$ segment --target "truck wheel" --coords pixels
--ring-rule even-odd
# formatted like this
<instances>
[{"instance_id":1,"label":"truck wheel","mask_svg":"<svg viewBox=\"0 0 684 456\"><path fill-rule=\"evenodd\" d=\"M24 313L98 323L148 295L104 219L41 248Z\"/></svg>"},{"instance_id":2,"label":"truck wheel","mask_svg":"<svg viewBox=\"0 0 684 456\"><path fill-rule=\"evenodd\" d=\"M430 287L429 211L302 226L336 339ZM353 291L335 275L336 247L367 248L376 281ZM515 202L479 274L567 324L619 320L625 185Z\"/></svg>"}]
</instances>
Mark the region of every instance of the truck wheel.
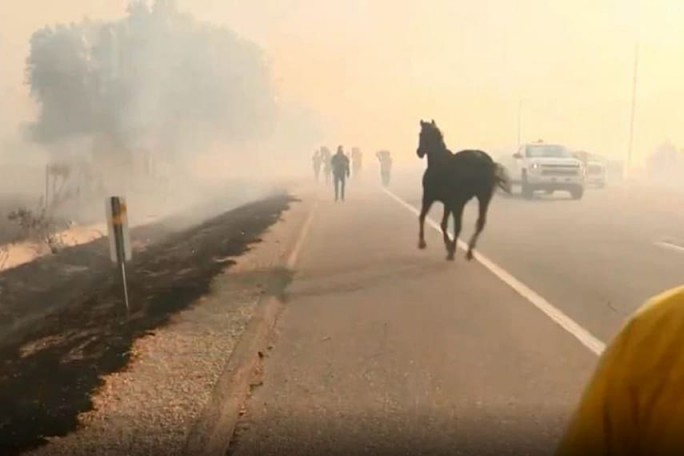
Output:
<instances>
[{"instance_id":1,"label":"truck wheel","mask_svg":"<svg viewBox=\"0 0 684 456\"><path fill-rule=\"evenodd\" d=\"M522 176L521 190L521 194L523 198L527 199L531 199L533 196L533 189L527 181L527 177L525 173Z\"/></svg>"},{"instance_id":2,"label":"truck wheel","mask_svg":"<svg viewBox=\"0 0 684 456\"><path fill-rule=\"evenodd\" d=\"M570 190L570 194L573 199L578 200L582 199L584 192L584 188L582 187L576 187Z\"/></svg>"}]
</instances>

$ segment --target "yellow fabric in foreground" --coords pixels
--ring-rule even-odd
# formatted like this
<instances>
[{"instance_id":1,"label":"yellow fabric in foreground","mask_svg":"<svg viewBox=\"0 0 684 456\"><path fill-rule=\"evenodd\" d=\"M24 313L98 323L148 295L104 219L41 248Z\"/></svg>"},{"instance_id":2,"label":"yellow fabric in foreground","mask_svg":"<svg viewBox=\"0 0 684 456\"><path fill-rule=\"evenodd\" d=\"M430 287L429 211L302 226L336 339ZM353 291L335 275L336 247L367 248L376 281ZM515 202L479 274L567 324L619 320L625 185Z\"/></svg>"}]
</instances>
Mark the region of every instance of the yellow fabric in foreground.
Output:
<instances>
[{"instance_id":1,"label":"yellow fabric in foreground","mask_svg":"<svg viewBox=\"0 0 684 456\"><path fill-rule=\"evenodd\" d=\"M635 314L605 351L583 397L557 452L557 456L632 455L666 456L675 455L684 455L684 287L679 287L653 298Z\"/></svg>"}]
</instances>

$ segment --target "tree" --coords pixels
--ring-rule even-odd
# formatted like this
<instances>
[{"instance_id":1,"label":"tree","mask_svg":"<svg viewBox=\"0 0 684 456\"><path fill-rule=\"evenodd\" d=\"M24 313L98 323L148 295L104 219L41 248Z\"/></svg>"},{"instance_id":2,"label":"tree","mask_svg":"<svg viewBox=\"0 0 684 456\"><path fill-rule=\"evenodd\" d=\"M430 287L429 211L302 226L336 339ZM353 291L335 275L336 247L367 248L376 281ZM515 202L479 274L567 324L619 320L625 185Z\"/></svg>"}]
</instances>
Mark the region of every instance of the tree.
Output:
<instances>
[{"instance_id":1,"label":"tree","mask_svg":"<svg viewBox=\"0 0 684 456\"><path fill-rule=\"evenodd\" d=\"M83 26L71 25L53 28L47 27L36 32L30 40L31 51L27 63L27 73L32 95L39 103L41 107L39 118L31 130L34 139L43 142L50 142L70 135L87 133L91 128L89 88L88 48L86 42L86 32Z\"/></svg>"},{"instance_id":2,"label":"tree","mask_svg":"<svg viewBox=\"0 0 684 456\"><path fill-rule=\"evenodd\" d=\"M32 94L40 106L40 114L29 130L36 141L49 144L65 138L87 135L115 144L106 153L134 154L142 138L154 137L167 154L196 153L206 141L219 139L223 141L244 140L270 134L275 126L276 106L269 68L260 49L228 29L199 22L179 12L174 0L158 0L151 5L144 1L130 2L126 17L118 21L94 23L87 22L40 29L31 38L27 72Z\"/></svg>"}]
</instances>

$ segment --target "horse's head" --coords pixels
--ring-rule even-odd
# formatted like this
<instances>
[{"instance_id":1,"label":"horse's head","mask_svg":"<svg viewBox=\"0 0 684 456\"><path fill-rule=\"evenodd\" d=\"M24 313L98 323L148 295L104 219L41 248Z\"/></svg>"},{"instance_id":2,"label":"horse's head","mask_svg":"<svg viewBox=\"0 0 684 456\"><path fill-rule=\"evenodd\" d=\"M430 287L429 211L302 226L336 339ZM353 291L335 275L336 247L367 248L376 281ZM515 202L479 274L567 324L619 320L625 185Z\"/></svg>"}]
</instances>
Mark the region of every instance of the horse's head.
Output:
<instances>
[{"instance_id":1,"label":"horse's head","mask_svg":"<svg viewBox=\"0 0 684 456\"><path fill-rule=\"evenodd\" d=\"M417 151L418 157L422 158L427 154L432 152L444 150L445 148L443 137L441 132L436 125L434 120L427 122L421 120L420 122L421 130L419 134L419 143Z\"/></svg>"}]
</instances>

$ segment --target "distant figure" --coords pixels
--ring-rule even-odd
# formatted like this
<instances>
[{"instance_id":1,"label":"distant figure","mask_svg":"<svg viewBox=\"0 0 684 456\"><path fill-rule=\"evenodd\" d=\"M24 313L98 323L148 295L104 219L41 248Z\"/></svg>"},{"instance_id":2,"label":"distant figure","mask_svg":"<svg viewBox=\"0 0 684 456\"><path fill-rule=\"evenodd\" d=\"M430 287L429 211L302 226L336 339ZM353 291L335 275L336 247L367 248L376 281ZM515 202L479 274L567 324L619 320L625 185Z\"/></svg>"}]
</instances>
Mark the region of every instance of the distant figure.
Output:
<instances>
[{"instance_id":1,"label":"distant figure","mask_svg":"<svg viewBox=\"0 0 684 456\"><path fill-rule=\"evenodd\" d=\"M322 158L321 151L317 149L314 153L312 160L313 160L313 166L315 175L315 179L317 183L318 182L323 159Z\"/></svg>"},{"instance_id":2,"label":"distant figure","mask_svg":"<svg viewBox=\"0 0 684 456\"><path fill-rule=\"evenodd\" d=\"M326 183L330 183L331 171L331 152L327 147L323 146L321 149L321 154L322 162L325 178Z\"/></svg>"},{"instance_id":3,"label":"distant figure","mask_svg":"<svg viewBox=\"0 0 684 456\"><path fill-rule=\"evenodd\" d=\"M339 146L335 155L331 159L332 172L334 177L335 201L339 201L340 197L343 202L345 199L345 186L346 180L350 175L350 167L349 158L344 154L342 146Z\"/></svg>"},{"instance_id":4,"label":"distant figure","mask_svg":"<svg viewBox=\"0 0 684 456\"><path fill-rule=\"evenodd\" d=\"M634 314L604 351L557 451L556 456L629 456L633 455L664 456L684 454L684 349L684 287L679 287L665 292L652 298Z\"/></svg>"},{"instance_id":5,"label":"distant figure","mask_svg":"<svg viewBox=\"0 0 684 456\"><path fill-rule=\"evenodd\" d=\"M390 152L385 150L379 151L376 155L380 163L381 171L381 176L382 182L385 187L389 185L390 181L391 172L392 164L392 160Z\"/></svg>"},{"instance_id":6,"label":"distant figure","mask_svg":"<svg viewBox=\"0 0 684 456\"><path fill-rule=\"evenodd\" d=\"M353 147L351 153L353 172L354 177L360 174L362 167L362 153L358 147Z\"/></svg>"}]
</instances>

